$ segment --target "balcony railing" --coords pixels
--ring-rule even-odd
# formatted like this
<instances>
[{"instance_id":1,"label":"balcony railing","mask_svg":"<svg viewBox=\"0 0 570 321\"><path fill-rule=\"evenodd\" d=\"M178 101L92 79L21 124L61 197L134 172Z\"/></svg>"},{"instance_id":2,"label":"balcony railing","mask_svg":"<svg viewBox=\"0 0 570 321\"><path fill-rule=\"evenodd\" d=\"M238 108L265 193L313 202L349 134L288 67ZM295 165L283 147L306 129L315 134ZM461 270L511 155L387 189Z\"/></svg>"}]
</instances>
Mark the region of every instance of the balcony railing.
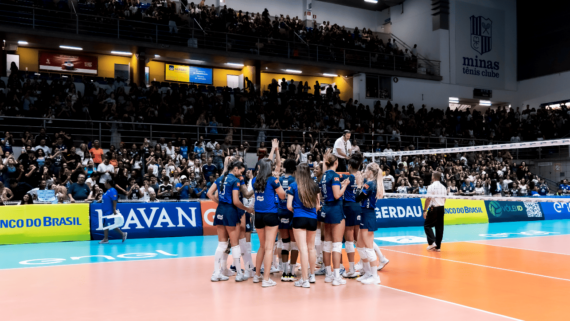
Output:
<instances>
[{"instance_id":1,"label":"balcony railing","mask_svg":"<svg viewBox=\"0 0 570 321\"><path fill-rule=\"evenodd\" d=\"M209 49L225 52L242 53L258 56L278 57L307 62L318 62L357 67L361 67L422 74L440 76L440 61L421 59L407 59L403 56L397 56L376 52L312 44L308 44L297 37L293 37L293 41L289 41L205 30L186 27L186 23L178 28L177 33L170 29L168 25L141 21L120 19L46 9L0 3L0 25L5 25L22 27L45 31L55 31L79 35L126 40L159 45L165 49L169 46Z\"/></svg>"}]
</instances>

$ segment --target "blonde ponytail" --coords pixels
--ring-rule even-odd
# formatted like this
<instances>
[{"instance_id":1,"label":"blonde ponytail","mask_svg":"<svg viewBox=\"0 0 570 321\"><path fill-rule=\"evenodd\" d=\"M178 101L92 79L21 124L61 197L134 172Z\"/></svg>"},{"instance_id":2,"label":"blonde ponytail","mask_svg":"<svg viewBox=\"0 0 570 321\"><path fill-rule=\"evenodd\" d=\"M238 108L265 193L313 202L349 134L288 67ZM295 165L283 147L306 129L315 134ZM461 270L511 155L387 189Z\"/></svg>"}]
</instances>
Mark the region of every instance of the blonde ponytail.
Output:
<instances>
[{"instance_id":1,"label":"blonde ponytail","mask_svg":"<svg viewBox=\"0 0 570 321\"><path fill-rule=\"evenodd\" d=\"M371 171L373 174L374 178L376 181L376 187L377 189L376 194L376 198L381 200L384 196L383 174L378 164L374 163L372 163L367 166L367 169Z\"/></svg>"}]
</instances>

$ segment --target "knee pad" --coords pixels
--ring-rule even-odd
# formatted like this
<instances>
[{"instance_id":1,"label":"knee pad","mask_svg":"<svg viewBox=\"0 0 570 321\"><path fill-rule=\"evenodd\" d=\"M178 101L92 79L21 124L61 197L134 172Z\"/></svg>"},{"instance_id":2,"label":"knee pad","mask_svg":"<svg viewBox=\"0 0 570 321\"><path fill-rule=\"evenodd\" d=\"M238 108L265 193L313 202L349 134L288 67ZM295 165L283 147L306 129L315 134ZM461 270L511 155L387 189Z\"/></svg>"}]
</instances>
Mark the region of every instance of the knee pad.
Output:
<instances>
[{"instance_id":1,"label":"knee pad","mask_svg":"<svg viewBox=\"0 0 570 321\"><path fill-rule=\"evenodd\" d=\"M291 248L292 252L293 250L295 251L299 251L298 247L297 246L296 242L291 242Z\"/></svg>"},{"instance_id":2,"label":"knee pad","mask_svg":"<svg viewBox=\"0 0 570 321\"><path fill-rule=\"evenodd\" d=\"M275 246L278 248L282 248L282 244L283 244L281 239L275 243Z\"/></svg>"},{"instance_id":3,"label":"knee pad","mask_svg":"<svg viewBox=\"0 0 570 321\"><path fill-rule=\"evenodd\" d=\"M333 247L332 251L335 252L342 253L342 242L336 242L332 244L333 246Z\"/></svg>"},{"instance_id":4,"label":"knee pad","mask_svg":"<svg viewBox=\"0 0 570 321\"><path fill-rule=\"evenodd\" d=\"M325 241L323 246L323 252L327 252L328 253L332 252L333 245L331 241Z\"/></svg>"},{"instance_id":5,"label":"knee pad","mask_svg":"<svg viewBox=\"0 0 570 321\"><path fill-rule=\"evenodd\" d=\"M237 260L238 259L241 257L241 253L240 246L238 245L231 248L232 252L232 257Z\"/></svg>"},{"instance_id":6,"label":"knee pad","mask_svg":"<svg viewBox=\"0 0 570 321\"><path fill-rule=\"evenodd\" d=\"M366 248L366 252L367 258L369 262L373 262L377 260L377 256L374 250L375 249L372 249Z\"/></svg>"},{"instance_id":7,"label":"knee pad","mask_svg":"<svg viewBox=\"0 0 570 321\"><path fill-rule=\"evenodd\" d=\"M284 242L282 246L282 254L284 254L288 253L291 247L291 243L287 242L286 243Z\"/></svg>"},{"instance_id":8,"label":"knee pad","mask_svg":"<svg viewBox=\"0 0 570 321\"><path fill-rule=\"evenodd\" d=\"M345 248L347 253L354 253L355 251L354 243L352 242L346 242L345 244Z\"/></svg>"},{"instance_id":9,"label":"knee pad","mask_svg":"<svg viewBox=\"0 0 570 321\"><path fill-rule=\"evenodd\" d=\"M357 250L361 259L363 260L367 260L367 256L366 249L364 248L357 248Z\"/></svg>"},{"instance_id":10,"label":"knee pad","mask_svg":"<svg viewBox=\"0 0 570 321\"><path fill-rule=\"evenodd\" d=\"M218 242L218 245L216 251L218 251L225 252L227 248L227 242Z\"/></svg>"}]
</instances>

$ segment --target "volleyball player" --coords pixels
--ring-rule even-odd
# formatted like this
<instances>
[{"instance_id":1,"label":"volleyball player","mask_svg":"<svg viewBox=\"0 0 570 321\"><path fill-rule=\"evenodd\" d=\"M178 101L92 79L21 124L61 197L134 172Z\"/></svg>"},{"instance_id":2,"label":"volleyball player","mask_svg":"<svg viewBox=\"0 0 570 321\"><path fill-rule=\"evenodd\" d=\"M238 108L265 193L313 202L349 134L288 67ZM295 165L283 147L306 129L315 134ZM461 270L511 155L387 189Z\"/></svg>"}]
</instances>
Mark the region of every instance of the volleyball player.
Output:
<instances>
[{"instance_id":1,"label":"volleyball player","mask_svg":"<svg viewBox=\"0 0 570 321\"><path fill-rule=\"evenodd\" d=\"M285 282L289 282L294 280L295 265L292 263L296 263L296 257L293 261L293 251L298 252L297 245L292 230L293 213L287 208L287 199L282 200L280 199L278 204L279 230L279 234L282 240L282 270L283 272L281 280ZM279 177L279 181L282 187L286 192L295 181L295 177L293 175L297 167L295 160L287 159L283 165L285 172L283 176ZM291 267L289 264L289 251L291 251Z\"/></svg>"},{"instance_id":2,"label":"volleyball player","mask_svg":"<svg viewBox=\"0 0 570 321\"><path fill-rule=\"evenodd\" d=\"M253 229L252 214L247 212L246 211L242 221L245 239L240 238L239 242L241 251L244 258L245 277L248 278L253 277L254 273L253 271L255 266L252 259L251 252L252 254L251 233ZM247 170L244 178L246 193L242 193L244 207L253 208L254 204L253 179L253 174L252 170Z\"/></svg>"},{"instance_id":3,"label":"volleyball player","mask_svg":"<svg viewBox=\"0 0 570 321\"><path fill-rule=\"evenodd\" d=\"M316 283L315 274L316 252L314 244L318 221L317 220L317 210L320 206L319 188L315 182L311 179L308 165L304 163L298 166L296 174L296 181L292 183L287 191L287 207L293 214L293 234L295 234L301 257L301 279L294 283L296 287L310 288L310 283Z\"/></svg>"},{"instance_id":4,"label":"volleyball player","mask_svg":"<svg viewBox=\"0 0 570 321\"><path fill-rule=\"evenodd\" d=\"M236 269L236 281L239 282L247 280L242 272L240 261L241 253L239 244L240 224L240 218L237 210L241 209L248 212L252 212L252 209L244 206L240 199L240 181L238 177L242 176L246 166L241 162L234 162L229 163L226 171L210 188L207 195L210 199L218 204L214 220L214 225L217 229L218 239L219 243L215 253L215 257L214 272L211 277L211 282L223 281L228 280L228 277L222 274L222 262L224 254L227 248L227 241L229 236L232 255ZM218 196L214 195L218 189Z\"/></svg>"},{"instance_id":5,"label":"volleyball player","mask_svg":"<svg viewBox=\"0 0 570 321\"><path fill-rule=\"evenodd\" d=\"M383 198L384 192L382 172L377 163L372 163L367 166L365 174L368 181L363 184L363 178L357 174L357 185L359 189L357 193L356 201L361 202L362 212L359 220L360 228L360 232L357 244L357 249L361 258L364 263L364 267L365 275L357 279L364 284L380 284L380 279L377 271L379 263L377 257L374 247L374 232L377 230L375 209L377 199Z\"/></svg>"},{"instance_id":6,"label":"volleyball player","mask_svg":"<svg viewBox=\"0 0 570 321\"><path fill-rule=\"evenodd\" d=\"M317 263L322 265L315 273L317 275L325 275L326 271L323 260L323 256L324 232L324 218L321 214L321 210L324 203L322 195L320 195L320 205L317 211L318 228L315 234L315 246L317 254ZM323 170L323 166L322 161L316 165L313 171L313 178L318 187L320 192L320 183L324 174Z\"/></svg>"},{"instance_id":7,"label":"volleyball player","mask_svg":"<svg viewBox=\"0 0 570 321\"><path fill-rule=\"evenodd\" d=\"M348 161L348 165L349 175L340 175L341 180L348 179L350 182L344 193L343 202L343 210L346 218L345 223L345 230L344 234L345 242L345 247L349 263L349 271L344 273L343 277L352 278L359 276L359 275L355 270L355 241L357 240L360 226L356 218L361 215L361 206L359 202L356 202L355 193L357 189L357 185L355 179L355 175L360 175L359 170L364 158L360 152L355 152Z\"/></svg>"},{"instance_id":8,"label":"volleyball player","mask_svg":"<svg viewBox=\"0 0 570 321\"><path fill-rule=\"evenodd\" d=\"M120 215L122 214L117 214L116 208L118 199L118 194L115 185L114 180L110 179L105 182L105 188L107 189L102 198L102 206L103 216ZM109 231L112 229L120 233L123 243L127 238L127 232L123 232L120 228L123 224L116 222L110 222L111 218L107 218L109 219L104 219L104 224L106 228L104 230L104 235L103 239L98 244L107 244ZM114 221L118 221L118 219L114 219ZM121 220L124 223L124 219Z\"/></svg>"},{"instance_id":9,"label":"volleyball player","mask_svg":"<svg viewBox=\"0 0 570 321\"><path fill-rule=\"evenodd\" d=\"M350 181L346 179L341 183L339 175L335 172L338 166L338 161L337 157L327 152L323 166L325 172L321 181L321 192L323 196L325 204L321 211L322 215L325 219L325 239L323 251L325 267L326 271L325 282L335 285L343 285L347 283L340 274L340 265L342 250L342 243L345 225L342 197ZM332 266L334 269L334 274L331 268L331 253L332 255Z\"/></svg>"},{"instance_id":10,"label":"volleyball player","mask_svg":"<svg viewBox=\"0 0 570 321\"><path fill-rule=\"evenodd\" d=\"M258 235L260 243L260 247L257 254L256 263L256 274L253 279L254 284L260 282L261 264L263 263L266 268L271 267L274 245L278 230L279 224L278 207L275 201L275 193L281 199L285 199L285 192L279 183L279 179L273 176L272 169L273 162L269 159L264 159L259 162L259 169L257 175L254 179L253 185L255 194L255 217L254 222ZM274 281L270 279L270 274L266 271L263 278L262 287L269 287L277 285ZM279 159L278 140L273 140L273 144L272 152L274 149ZM280 167L279 160L276 160L276 168Z\"/></svg>"}]
</instances>

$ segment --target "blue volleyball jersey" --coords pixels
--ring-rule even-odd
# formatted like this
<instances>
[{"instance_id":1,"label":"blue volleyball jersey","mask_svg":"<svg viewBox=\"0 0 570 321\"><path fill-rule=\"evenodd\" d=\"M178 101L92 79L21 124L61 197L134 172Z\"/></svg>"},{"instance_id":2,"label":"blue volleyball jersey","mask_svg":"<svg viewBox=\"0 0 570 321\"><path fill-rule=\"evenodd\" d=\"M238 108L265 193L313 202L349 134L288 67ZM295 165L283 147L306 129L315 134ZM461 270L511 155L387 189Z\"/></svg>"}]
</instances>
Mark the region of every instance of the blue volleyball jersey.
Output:
<instances>
[{"instance_id":1,"label":"blue volleyball jersey","mask_svg":"<svg viewBox=\"0 0 570 321\"><path fill-rule=\"evenodd\" d=\"M331 170L327 170L323 175L321 182L321 193L323 197L325 203L330 202L334 202L338 200L334 198L333 186L341 186L340 181L340 177L335 171Z\"/></svg>"},{"instance_id":2,"label":"blue volleyball jersey","mask_svg":"<svg viewBox=\"0 0 570 321\"><path fill-rule=\"evenodd\" d=\"M294 176L290 176L286 177L282 176L278 179L285 192L287 192L290 186L294 183L295 183L295 178ZM287 206L287 198L283 199L285 200L278 199L279 209L286 210L288 211ZM277 198L279 197L276 194Z\"/></svg>"},{"instance_id":3,"label":"blue volleyball jersey","mask_svg":"<svg viewBox=\"0 0 570 321\"><path fill-rule=\"evenodd\" d=\"M355 191L356 193L357 186L355 180L355 176L352 174L348 175L344 174L340 174L340 181L342 181L346 179L349 179L350 183L347 187L344 193L343 198L344 202L356 202Z\"/></svg>"},{"instance_id":4,"label":"blue volleyball jersey","mask_svg":"<svg viewBox=\"0 0 570 321\"><path fill-rule=\"evenodd\" d=\"M294 196L292 205L294 210L293 213L293 217L302 217L314 219L317 219L317 213L316 208L306 208L300 199L298 192L298 187L296 182L293 182L289 187L286 194Z\"/></svg>"},{"instance_id":5,"label":"blue volleyball jersey","mask_svg":"<svg viewBox=\"0 0 570 321\"><path fill-rule=\"evenodd\" d=\"M363 193L367 196L361 203L361 207L364 208L371 209L375 209L376 205L377 197L376 199L377 188L376 181L370 180L363 185L362 192Z\"/></svg>"},{"instance_id":6,"label":"blue volleyball jersey","mask_svg":"<svg viewBox=\"0 0 570 321\"><path fill-rule=\"evenodd\" d=\"M267 178L266 186L264 192L260 193L256 191L255 194L255 212L262 213L278 213L278 206L276 200L277 195L276 190L281 186L278 179L272 176ZM253 183L254 185L256 178L254 178Z\"/></svg>"},{"instance_id":7,"label":"blue volleyball jersey","mask_svg":"<svg viewBox=\"0 0 570 321\"><path fill-rule=\"evenodd\" d=\"M228 204L233 204L233 191L238 190L239 192L240 186L240 181L237 177L230 173L225 176L222 176L215 182L217 186L218 190L218 197L219 201Z\"/></svg>"}]
</instances>

